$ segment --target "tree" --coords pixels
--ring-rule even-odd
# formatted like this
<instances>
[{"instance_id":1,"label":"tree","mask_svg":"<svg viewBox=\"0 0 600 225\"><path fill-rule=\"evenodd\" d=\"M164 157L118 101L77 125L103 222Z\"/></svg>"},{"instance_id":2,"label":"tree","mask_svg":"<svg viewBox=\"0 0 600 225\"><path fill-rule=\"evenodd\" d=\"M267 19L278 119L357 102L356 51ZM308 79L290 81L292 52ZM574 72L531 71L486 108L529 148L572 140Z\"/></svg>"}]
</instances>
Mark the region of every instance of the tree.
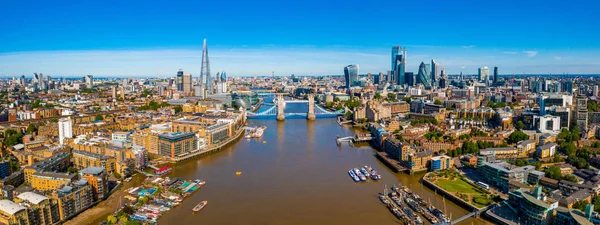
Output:
<instances>
[{"instance_id":1,"label":"tree","mask_svg":"<svg viewBox=\"0 0 600 225\"><path fill-rule=\"evenodd\" d=\"M374 97L376 99L381 100L383 98L380 93L376 93Z\"/></svg>"},{"instance_id":2,"label":"tree","mask_svg":"<svg viewBox=\"0 0 600 225\"><path fill-rule=\"evenodd\" d=\"M175 106L173 109L175 113L179 113L182 112L182 106Z\"/></svg>"},{"instance_id":3,"label":"tree","mask_svg":"<svg viewBox=\"0 0 600 225\"><path fill-rule=\"evenodd\" d=\"M97 114L95 117L95 120L103 120L104 118L101 114Z\"/></svg>"},{"instance_id":4,"label":"tree","mask_svg":"<svg viewBox=\"0 0 600 225\"><path fill-rule=\"evenodd\" d=\"M568 156L573 155L575 154L576 150L576 146L571 142L565 142L560 145L560 148L563 153Z\"/></svg>"},{"instance_id":5,"label":"tree","mask_svg":"<svg viewBox=\"0 0 600 225\"><path fill-rule=\"evenodd\" d=\"M550 166L543 172L545 172L545 176L554 179L559 180L563 177L562 176L561 172L560 167L556 166Z\"/></svg>"},{"instance_id":6,"label":"tree","mask_svg":"<svg viewBox=\"0 0 600 225\"><path fill-rule=\"evenodd\" d=\"M396 101L397 97L395 93L388 93L387 95L387 99L390 101Z\"/></svg>"},{"instance_id":7,"label":"tree","mask_svg":"<svg viewBox=\"0 0 600 225\"><path fill-rule=\"evenodd\" d=\"M511 133L507 139L507 142L511 144L515 144L521 141L529 139L529 136L523 132L521 131L516 131L512 133Z\"/></svg>"},{"instance_id":8,"label":"tree","mask_svg":"<svg viewBox=\"0 0 600 225\"><path fill-rule=\"evenodd\" d=\"M585 211L586 206L588 203L587 201L583 200L579 201L578 201L573 204L573 208L578 209L582 211Z\"/></svg>"},{"instance_id":9,"label":"tree","mask_svg":"<svg viewBox=\"0 0 600 225\"><path fill-rule=\"evenodd\" d=\"M27 127L26 132L27 134L31 134L37 131L37 127L33 124L30 123Z\"/></svg>"},{"instance_id":10,"label":"tree","mask_svg":"<svg viewBox=\"0 0 600 225\"><path fill-rule=\"evenodd\" d=\"M118 220L117 219L115 216L111 215L110 214L107 218L107 223L110 224L116 224Z\"/></svg>"},{"instance_id":11,"label":"tree","mask_svg":"<svg viewBox=\"0 0 600 225\"><path fill-rule=\"evenodd\" d=\"M404 97L403 96L402 100L408 103L410 103L412 100L412 98L408 96Z\"/></svg>"},{"instance_id":12,"label":"tree","mask_svg":"<svg viewBox=\"0 0 600 225\"><path fill-rule=\"evenodd\" d=\"M524 128L525 126L523 122L522 121L518 121L516 124L516 128L519 130L525 129Z\"/></svg>"},{"instance_id":13,"label":"tree","mask_svg":"<svg viewBox=\"0 0 600 225\"><path fill-rule=\"evenodd\" d=\"M442 102L440 100L436 99L434 102L435 105L442 105Z\"/></svg>"},{"instance_id":14,"label":"tree","mask_svg":"<svg viewBox=\"0 0 600 225\"><path fill-rule=\"evenodd\" d=\"M67 170L67 172L72 173L76 173L79 171L77 169L73 167L69 167Z\"/></svg>"},{"instance_id":15,"label":"tree","mask_svg":"<svg viewBox=\"0 0 600 225\"><path fill-rule=\"evenodd\" d=\"M587 103L587 107L588 111L595 112L599 111L598 110L598 103L595 101L588 101Z\"/></svg>"}]
</instances>

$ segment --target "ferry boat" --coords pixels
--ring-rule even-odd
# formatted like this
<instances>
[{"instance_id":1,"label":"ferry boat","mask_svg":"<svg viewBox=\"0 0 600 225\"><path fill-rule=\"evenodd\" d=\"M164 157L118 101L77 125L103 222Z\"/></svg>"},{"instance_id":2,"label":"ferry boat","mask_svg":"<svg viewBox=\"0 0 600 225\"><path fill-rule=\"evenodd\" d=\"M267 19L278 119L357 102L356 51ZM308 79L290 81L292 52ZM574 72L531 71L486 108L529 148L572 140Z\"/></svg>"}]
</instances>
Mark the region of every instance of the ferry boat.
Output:
<instances>
[{"instance_id":1,"label":"ferry boat","mask_svg":"<svg viewBox=\"0 0 600 225\"><path fill-rule=\"evenodd\" d=\"M355 174L359 177L361 181L366 181L366 178L361 172L358 168L354 168L353 170Z\"/></svg>"},{"instance_id":2,"label":"ferry boat","mask_svg":"<svg viewBox=\"0 0 600 225\"><path fill-rule=\"evenodd\" d=\"M266 126L262 126L258 128L257 127L255 134L254 132L254 137L257 138L259 138L263 136L264 132L265 131L267 127Z\"/></svg>"},{"instance_id":3,"label":"ferry boat","mask_svg":"<svg viewBox=\"0 0 600 225\"><path fill-rule=\"evenodd\" d=\"M201 202L193 208L193 211L196 212L200 211L202 209L207 205L207 201L203 201Z\"/></svg>"}]
</instances>

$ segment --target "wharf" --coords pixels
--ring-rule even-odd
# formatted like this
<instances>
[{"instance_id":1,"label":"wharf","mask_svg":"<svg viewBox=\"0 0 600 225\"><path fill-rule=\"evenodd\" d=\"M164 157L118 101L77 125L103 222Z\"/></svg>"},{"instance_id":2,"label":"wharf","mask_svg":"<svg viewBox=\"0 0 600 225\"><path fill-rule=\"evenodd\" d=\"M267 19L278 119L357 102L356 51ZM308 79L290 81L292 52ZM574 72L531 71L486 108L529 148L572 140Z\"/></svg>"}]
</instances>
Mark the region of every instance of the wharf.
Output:
<instances>
[{"instance_id":1,"label":"wharf","mask_svg":"<svg viewBox=\"0 0 600 225\"><path fill-rule=\"evenodd\" d=\"M400 164L398 161L394 160L389 158L387 153L378 151L375 156L383 162L395 172L407 171L408 169Z\"/></svg>"}]
</instances>

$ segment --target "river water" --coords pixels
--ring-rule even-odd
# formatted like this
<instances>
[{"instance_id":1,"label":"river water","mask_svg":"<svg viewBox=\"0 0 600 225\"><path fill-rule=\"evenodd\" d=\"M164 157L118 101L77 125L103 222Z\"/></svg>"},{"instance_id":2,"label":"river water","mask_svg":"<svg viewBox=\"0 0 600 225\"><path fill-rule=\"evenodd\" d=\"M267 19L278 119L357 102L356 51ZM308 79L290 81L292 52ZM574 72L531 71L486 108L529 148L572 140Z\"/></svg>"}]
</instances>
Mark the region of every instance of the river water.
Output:
<instances>
[{"instance_id":1,"label":"river water","mask_svg":"<svg viewBox=\"0 0 600 225\"><path fill-rule=\"evenodd\" d=\"M387 187L400 183L410 186L412 190L456 219L468 212L450 201L443 198L420 184L419 180L423 175L410 175L402 173L394 173L374 157L374 151L370 146L352 147L347 144L337 147L335 140L336 136L349 136L355 134L352 128L339 126L334 119L318 119L314 121L295 119L280 121L270 120L249 120L249 126L265 125L268 127L261 140L250 140L242 139L219 152L175 166L170 176L186 179L202 179L208 181L205 186L187 199L180 205L161 217L159 224L302 224L401 224L377 198L377 194ZM355 183L347 173L349 169L369 165L379 171L383 178L379 181L368 180L367 182ZM192 208L201 200L208 200L208 204L200 213L192 214ZM489 224L482 220L471 218L460 224ZM243 172L240 176L235 175L237 171Z\"/></svg>"}]
</instances>

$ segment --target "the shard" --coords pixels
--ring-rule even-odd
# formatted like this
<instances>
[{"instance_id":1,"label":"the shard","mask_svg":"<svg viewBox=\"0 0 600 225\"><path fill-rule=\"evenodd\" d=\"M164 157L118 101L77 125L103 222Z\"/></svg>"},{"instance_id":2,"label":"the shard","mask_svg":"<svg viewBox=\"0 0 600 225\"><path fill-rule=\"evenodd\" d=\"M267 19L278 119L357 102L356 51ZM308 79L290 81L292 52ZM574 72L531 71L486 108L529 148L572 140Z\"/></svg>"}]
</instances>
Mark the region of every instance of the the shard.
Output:
<instances>
[{"instance_id":1,"label":"the shard","mask_svg":"<svg viewBox=\"0 0 600 225\"><path fill-rule=\"evenodd\" d=\"M202 53L202 61L200 77L200 85L204 87L203 89L209 94L212 94L212 81L210 73L210 67L208 55L207 44L206 39L204 39L204 41Z\"/></svg>"}]
</instances>

